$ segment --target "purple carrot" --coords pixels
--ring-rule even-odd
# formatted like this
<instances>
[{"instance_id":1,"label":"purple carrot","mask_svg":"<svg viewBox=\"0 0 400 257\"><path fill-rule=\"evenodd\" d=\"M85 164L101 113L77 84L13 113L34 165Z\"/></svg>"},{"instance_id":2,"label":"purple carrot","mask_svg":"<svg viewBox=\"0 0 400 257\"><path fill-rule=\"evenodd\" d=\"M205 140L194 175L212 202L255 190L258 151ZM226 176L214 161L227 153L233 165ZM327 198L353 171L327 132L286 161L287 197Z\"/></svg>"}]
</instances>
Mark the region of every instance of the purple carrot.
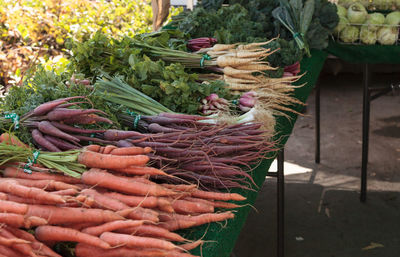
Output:
<instances>
[{"instance_id":1,"label":"purple carrot","mask_svg":"<svg viewBox=\"0 0 400 257\"><path fill-rule=\"evenodd\" d=\"M103 140L98 138L85 136L79 135L72 135L75 137L83 141L91 142L89 141L97 142L102 144L106 144L115 145L116 143L115 141L111 141Z\"/></svg>"},{"instance_id":2,"label":"purple carrot","mask_svg":"<svg viewBox=\"0 0 400 257\"><path fill-rule=\"evenodd\" d=\"M68 134L62 131L56 127L52 125L49 121L42 121L38 123L38 128L42 133L57 137L70 141L75 142L79 142L79 139Z\"/></svg>"},{"instance_id":3,"label":"purple carrot","mask_svg":"<svg viewBox=\"0 0 400 257\"><path fill-rule=\"evenodd\" d=\"M87 98L83 96L72 96L74 97L69 97L48 102L42 104L35 108L32 113L35 116L39 116L44 115L52 110L56 107L70 100L76 99L79 98Z\"/></svg>"},{"instance_id":4,"label":"purple carrot","mask_svg":"<svg viewBox=\"0 0 400 257\"><path fill-rule=\"evenodd\" d=\"M38 129L34 129L32 132L32 137L37 144L46 149L52 152L60 152L61 150L53 144L48 141L48 140L44 138L42 134Z\"/></svg>"},{"instance_id":5,"label":"purple carrot","mask_svg":"<svg viewBox=\"0 0 400 257\"><path fill-rule=\"evenodd\" d=\"M126 139L134 136L145 137L144 135L138 132L134 131L126 131L110 129L105 132L104 133L104 137L106 140L115 141Z\"/></svg>"},{"instance_id":6,"label":"purple carrot","mask_svg":"<svg viewBox=\"0 0 400 257\"><path fill-rule=\"evenodd\" d=\"M180 124L184 124L188 123L197 124L198 122L192 120L177 118L171 118L159 116L142 116L142 119L150 123L157 123L161 125L166 125L174 123ZM199 123L199 125L204 125L204 123Z\"/></svg>"},{"instance_id":7,"label":"purple carrot","mask_svg":"<svg viewBox=\"0 0 400 257\"><path fill-rule=\"evenodd\" d=\"M106 118L93 114L85 114L87 115L82 115L71 117L62 121L67 124L80 124L85 125L94 124L98 122L104 122L109 124L113 124L112 121Z\"/></svg>"},{"instance_id":8,"label":"purple carrot","mask_svg":"<svg viewBox=\"0 0 400 257\"><path fill-rule=\"evenodd\" d=\"M252 144L250 145L236 145L220 146L216 146L212 148L212 152L216 155L224 155L229 154L246 150L253 149L259 145L260 144Z\"/></svg>"},{"instance_id":9,"label":"purple carrot","mask_svg":"<svg viewBox=\"0 0 400 257\"><path fill-rule=\"evenodd\" d=\"M82 101L80 102L67 103L59 105L57 108L66 108L80 104L85 103L87 103Z\"/></svg>"},{"instance_id":10,"label":"purple carrot","mask_svg":"<svg viewBox=\"0 0 400 257\"><path fill-rule=\"evenodd\" d=\"M196 121L197 120L205 120L209 118L205 117L196 115L180 114L176 113L161 113L157 116L163 117L172 118L184 119Z\"/></svg>"},{"instance_id":11,"label":"purple carrot","mask_svg":"<svg viewBox=\"0 0 400 257\"><path fill-rule=\"evenodd\" d=\"M51 120L52 121L57 121L69 119L73 117L85 115L85 114L100 113L106 115L104 112L96 109L75 109L61 108L57 108L47 113L47 119Z\"/></svg>"},{"instance_id":12,"label":"purple carrot","mask_svg":"<svg viewBox=\"0 0 400 257\"><path fill-rule=\"evenodd\" d=\"M179 130L162 126L160 124L156 123L152 123L148 126L148 130L153 133L168 133L177 132L181 130Z\"/></svg>"},{"instance_id":13,"label":"purple carrot","mask_svg":"<svg viewBox=\"0 0 400 257\"><path fill-rule=\"evenodd\" d=\"M48 140L51 143L62 150L80 149L81 148L68 142L63 140L56 137L51 136L47 135L44 135L44 138Z\"/></svg>"},{"instance_id":14,"label":"purple carrot","mask_svg":"<svg viewBox=\"0 0 400 257\"><path fill-rule=\"evenodd\" d=\"M86 134L95 133L102 133L106 131L106 130L85 129L79 128L54 121L52 121L51 124L55 127L61 130L66 132L77 133L82 133Z\"/></svg>"},{"instance_id":15,"label":"purple carrot","mask_svg":"<svg viewBox=\"0 0 400 257\"><path fill-rule=\"evenodd\" d=\"M122 147L130 147L134 146L133 144L126 140L119 140L118 142L117 140L117 145L115 146Z\"/></svg>"}]
</instances>

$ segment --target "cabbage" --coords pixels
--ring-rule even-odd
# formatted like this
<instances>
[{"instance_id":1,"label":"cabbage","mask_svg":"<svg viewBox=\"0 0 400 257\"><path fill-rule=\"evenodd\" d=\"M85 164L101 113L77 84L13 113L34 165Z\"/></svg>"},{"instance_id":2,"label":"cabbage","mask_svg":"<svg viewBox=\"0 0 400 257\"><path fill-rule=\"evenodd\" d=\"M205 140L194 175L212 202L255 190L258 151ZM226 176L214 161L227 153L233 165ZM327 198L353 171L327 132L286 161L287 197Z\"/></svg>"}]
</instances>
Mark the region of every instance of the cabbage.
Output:
<instances>
[{"instance_id":1,"label":"cabbage","mask_svg":"<svg viewBox=\"0 0 400 257\"><path fill-rule=\"evenodd\" d=\"M377 35L376 31L373 31L368 28L368 26L362 26L361 30L360 31L360 38L361 42L368 45L372 45L376 43L377 39Z\"/></svg>"},{"instance_id":2,"label":"cabbage","mask_svg":"<svg viewBox=\"0 0 400 257\"><path fill-rule=\"evenodd\" d=\"M347 26L349 25L349 23L347 19L347 18L340 16L339 15L339 20L338 24L334 30L334 34L338 36L341 31Z\"/></svg>"},{"instance_id":3,"label":"cabbage","mask_svg":"<svg viewBox=\"0 0 400 257\"><path fill-rule=\"evenodd\" d=\"M385 45L391 45L395 44L398 38L398 30L397 28L383 27L379 29L377 33L377 39L380 44Z\"/></svg>"},{"instance_id":4,"label":"cabbage","mask_svg":"<svg viewBox=\"0 0 400 257\"><path fill-rule=\"evenodd\" d=\"M339 17L346 17L347 15L347 9L342 6L338 5L337 6L337 13Z\"/></svg>"},{"instance_id":5,"label":"cabbage","mask_svg":"<svg viewBox=\"0 0 400 257\"><path fill-rule=\"evenodd\" d=\"M354 3L348 8L347 17L350 23L353 24L363 24L365 21L367 17L368 13L364 6L360 3Z\"/></svg>"},{"instance_id":6,"label":"cabbage","mask_svg":"<svg viewBox=\"0 0 400 257\"><path fill-rule=\"evenodd\" d=\"M388 10L392 9L392 8L394 4L394 0L374 0L372 3L375 8L376 6L376 9L381 10Z\"/></svg>"},{"instance_id":7,"label":"cabbage","mask_svg":"<svg viewBox=\"0 0 400 257\"><path fill-rule=\"evenodd\" d=\"M354 26L347 26L341 31L340 35L340 39L344 42L348 43L352 43L358 40L359 36L359 31L360 31L358 27Z\"/></svg>"},{"instance_id":8,"label":"cabbage","mask_svg":"<svg viewBox=\"0 0 400 257\"><path fill-rule=\"evenodd\" d=\"M369 3L369 0L339 0L338 3L340 5L346 8L349 8L352 4L356 3L360 3L365 7L367 7Z\"/></svg>"},{"instance_id":9,"label":"cabbage","mask_svg":"<svg viewBox=\"0 0 400 257\"><path fill-rule=\"evenodd\" d=\"M400 11L395 11L390 13L386 16L385 23L388 25L396 26L400 24Z\"/></svg>"},{"instance_id":10,"label":"cabbage","mask_svg":"<svg viewBox=\"0 0 400 257\"><path fill-rule=\"evenodd\" d=\"M385 17L383 14L379 13L372 13L367 16L367 22L366 20L365 24L370 25L368 26L369 30L376 31L378 30L380 26L378 25L381 25L385 23Z\"/></svg>"}]
</instances>

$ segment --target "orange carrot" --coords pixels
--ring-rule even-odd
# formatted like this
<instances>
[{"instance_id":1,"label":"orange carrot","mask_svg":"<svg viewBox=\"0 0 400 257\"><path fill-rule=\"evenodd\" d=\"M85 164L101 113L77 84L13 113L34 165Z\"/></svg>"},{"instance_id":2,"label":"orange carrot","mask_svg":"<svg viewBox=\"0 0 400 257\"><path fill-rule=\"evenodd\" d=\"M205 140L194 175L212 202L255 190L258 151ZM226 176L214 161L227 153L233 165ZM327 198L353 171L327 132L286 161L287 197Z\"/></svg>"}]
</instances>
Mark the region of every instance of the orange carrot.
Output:
<instances>
[{"instance_id":1,"label":"orange carrot","mask_svg":"<svg viewBox=\"0 0 400 257\"><path fill-rule=\"evenodd\" d=\"M208 200L197 198L190 197L186 197L182 200L186 200L196 202L200 202L214 206L215 208L219 208L232 209L241 207L242 206L233 203L217 201Z\"/></svg>"},{"instance_id":2,"label":"orange carrot","mask_svg":"<svg viewBox=\"0 0 400 257\"><path fill-rule=\"evenodd\" d=\"M142 225L146 221L142 220L121 220L117 221L114 221L102 224L97 226L91 227L86 228L81 231L84 233L86 233L94 236L98 236L104 232L114 231L119 229L136 227Z\"/></svg>"},{"instance_id":3,"label":"orange carrot","mask_svg":"<svg viewBox=\"0 0 400 257\"><path fill-rule=\"evenodd\" d=\"M153 176L160 175L168 176L168 174L163 171L162 170L151 167L139 166L132 166L122 169L117 169L113 170L122 173L133 175L149 175Z\"/></svg>"},{"instance_id":4,"label":"orange carrot","mask_svg":"<svg viewBox=\"0 0 400 257\"><path fill-rule=\"evenodd\" d=\"M14 244L12 247L13 249L26 256L37 257L37 256L33 251L32 246L31 248L30 244ZM5 229L0 229L0 236L11 239L16 238L13 234Z\"/></svg>"},{"instance_id":5,"label":"orange carrot","mask_svg":"<svg viewBox=\"0 0 400 257\"><path fill-rule=\"evenodd\" d=\"M35 232L35 236L38 240L42 241L63 241L78 242L87 244L95 246L104 249L110 248L110 245L106 242L102 240L97 237L87 234L78 231L73 229L55 226L51 226L45 225L47 226L40 226L36 228Z\"/></svg>"},{"instance_id":6,"label":"orange carrot","mask_svg":"<svg viewBox=\"0 0 400 257\"><path fill-rule=\"evenodd\" d=\"M170 231L174 231L187 228L193 227L197 225L195 221L187 220L176 220L172 219L158 225L162 228L164 228Z\"/></svg>"},{"instance_id":7,"label":"orange carrot","mask_svg":"<svg viewBox=\"0 0 400 257\"><path fill-rule=\"evenodd\" d=\"M70 189L79 189L77 186L58 181L52 180L35 180L29 179L13 178L9 178L8 180L17 182L18 184L29 187L34 187L49 191L59 190Z\"/></svg>"},{"instance_id":8,"label":"orange carrot","mask_svg":"<svg viewBox=\"0 0 400 257\"><path fill-rule=\"evenodd\" d=\"M175 212L184 214L199 213L213 213L215 208L211 205L199 202L190 201L184 200L176 200L170 199L171 204L172 202L172 207L174 208Z\"/></svg>"},{"instance_id":9,"label":"orange carrot","mask_svg":"<svg viewBox=\"0 0 400 257\"><path fill-rule=\"evenodd\" d=\"M171 251L169 252L164 256L167 257L196 257L196 256L186 253L175 251Z\"/></svg>"},{"instance_id":10,"label":"orange carrot","mask_svg":"<svg viewBox=\"0 0 400 257\"><path fill-rule=\"evenodd\" d=\"M35 188L31 188L24 186L18 184L13 181L7 180L0 180L0 191L9 193L22 197L40 200L47 201L50 203L65 203L65 201L62 196L51 194L41 189Z\"/></svg>"},{"instance_id":11,"label":"orange carrot","mask_svg":"<svg viewBox=\"0 0 400 257\"><path fill-rule=\"evenodd\" d=\"M79 179L59 174L55 174L46 172L33 172L30 174L24 172L23 169L18 168L14 167L7 167L3 172L3 177L18 178L36 180L53 180L62 182L70 184L78 184L82 182Z\"/></svg>"},{"instance_id":12,"label":"orange carrot","mask_svg":"<svg viewBox=\"0 0 400 257\"><path fill-rule=\"evenodd\" d=\"M25 144L15 136L12 134L6 133L2 133L0 137L0 143L4 143L8 145L14 145L19 146L25 148L29 148L29 146Z\"/></svg>"},{"instance_id":13,"label":"orange carrot","mask_svg":"<svg viewBox=\"0 0 400 257\"><path fill-rule=\"evenodd\" d=\"M10 194L8 194L6 200L18 203L29 204L52 204L54 203L50 203L44 200L39 200L30 198L26 198L17 196Z\"/></svg>"},{"instance_id":14,"label":"orange carrot","mask_svg":"<svg viewBox=\"0 0 400 257\"><path fill-rule=\"evenodd\" d=\"M2 223L15 227L22 227L29 228L33 226L42 225L47 224L47 221L41 218L37 217L24 217L24 215L11 213L0 213L0 223Z\"/></svg>"},{"instance_id":15,"label":"orange carrot","mask_svg":"<svg viewBox=\"0 0 400 257\"><path fill-rule=\"evenodd\" d=\"M99 145L89 145L85 147L86 150L95 152L99 152L101 148L101 146Z\"/></svg>"},{"instance_id":16,"label":"orange carrot","mask_svg":"<svg viewBox=\"0 0 400 257\"><path fill-rule=\"evenodd\" d=\"M123 245L128 247L151 248L159 249L172 250L178 248L174 244L168 241L153 238L149 237L141 237L130 235L116 233L110 232L105 232L101 234L100 239L101 239L108 243L112 246L121 246Z\"/></svg>"},{"instance_id":17,"label":"orange carrot","mask_svg":"<svg viewBox=\"0 0 400 257\"><path fill-rule=\"evenodd\" d=\"M59 190L51 192L53 194L55 194L65 196L73 196L77 194L78 194L78 190L72 188L70 189Z\"/></svg>"},{"instance_id":18,"label":"orange carrot","mask_svg":"<svg viewBox=\"0 0 400 257\"><path fill-rule=\"evenodd\" d=\"M112 169L121 169L126 168L133 165L144 165L151 159L145 155L123 156L104 154L88 151L83 151L78 157L78 162L86 166L91 168Z\"/></svg>"},{"instance_id":19,"label":"orange carrot","mask_svg":"<svg viewBox=\"0 0 400 257\"><path fill-rule=\"evenodd\" d=\"M211 192L199 190L193 190L190 194L194 197L205 199L218 200L227 201L231 200L238 201L242 201L246 199L246 198L238 194L234 193L225 193Z\"/></svg>"},{"instance_id":20,"label":"orange carrot","mask_svg":"<svg viewBox=\"0 0 400 257\"><path fill-rule=\"evenodd\" d=\"M157 208L163 211L168 212L174 212L174 210L171 205L171 203L167 200L163 198L159 197L147 196L149 197L142 197L138 196L126 195L115 192L107 192L103 194L112 198L120 201L124 203L129 206L134 207L140 206L146 208L153 208L151 209Z\"/></svg>"},{"instance_id":21,"label":"orange carrot","mask_svg":"<svg viewBox=\"0 0 400 257\"><path fill-rule=\"evenodd\" d=\"M98 223L87 222L83 222L81 223L71 223L63 224L63 227L71 228L77 230L81 231L82 230L86 228L97 226L100 224Z\"/></svg>"},{"instance_id":22,"label":"orange carrot","mask_svg":"<svg viewBox=\"0 0 400 257\"><path fill-rule=\"evenodd\" d=\"M189 243L179 245L182 249L187 250L189 251L194 249L203 244L205 242L202 240L199 240Z\"/></svg>"},{"instance_id":23,"label":"orange carrot","mask_svg":"<svg viewBox=\"0 0 400 257\"><path fill-rule=\"evenodd\" d=\"M114 211L118 211L127 209L131 209L127 205L119 201L102 194L101 194L95 190L91 189L86 189L80 192L83 195L89 196L93 198L95 202L95 207L109 209ZM128 217L132 219L147 220L155 222L159 222L157 212L152 211L148 209L140 208L142 207L132 208L128 215Z\"/></svg>"},{"instance_id":24,"label":"orange carrot","mask_svg":"<svg viewBox=\"0 0 400 257\"><path fill-rule=\"evenodd\" d=\"M126 147L116 148L111 151L110 154L115 155L140 155L147 154L151 152L152 152L152 148L148 147L143 147L145 148L132 146L133 147Z\"/></svg>"},{"instance_id":25,"label":"orange carrot","mask_svg":"<svg viewBox=\"0 0 400 257\"><path fill-rule=\"evenodd\" d=\"M59 207L43 205L30 205L26 214L28 216L35 216L43 218L47 220L49 225L50 224L80 223L88 222L99 223L105 223L111 221L125 219L117 214L111 211L98 209L76 208L63 207Z\"/></svg>"},{"instance_id":26,"label":"orange carrot","mask_svg":"<svg viewBox=\"0 0 400 257\"><path fill-rule=\"evenodd\" d=\"M113 145L107 145L106 147L105 145L103 152L101 153L105 154L109 154L114 150L119 148Z\"/></svg>"},{"instance_id":27,"label":"orange carrot","mask_svg":"<svg viewBox=\"0 0 400 257\"><path fill-rule=\"evenodd\" d=\"M89 245L78 243L75 249L75 253L76 257L91 257L95 256L108 257L159 257L165 257L166 255L165 251L156 249L141 249L124 247L120 247L113 249L108 249L106 250L95 247Z\"/></svg>"},{"instance_id":28,"label":"orange carrot","mask_svg":"<svg viewBox=\"0 0 400 257\"><path fill-rule=\"evenodd\" d=\"M15 236L22 239L30 241L33 249L34 250L40 254L43 255L55 257L61 257L60 255L56 253L44 244L36 240L36 238L31 234L23 230L9 227L7 227L7 230L13 234Z\"/></svg>"},{"instance_id":29,"label":"orange carrot","mask_svg":"<svg viewBox=\"0 0 400 257\"><path fill-rule=\"evenodd\" d=\"M26 214L28 210L28 205L24 204L16 203L11 201L1 200L0 201L0 212L6 212L20 214ZM35 216L34 214L33 216Z\"/></svg>"},{"instance_id":30,"label":"orange carrot","mask_svg":"<svg viewBox=\"0 0 400 257\"><path fill-rule=\"evenodd\" d=\"M6 238L2 236L0 236L0 245L7 246L9 247L14 245L15 244L28 244L31 242L22 239L16 238Z\"/></svg>"},{"instance_id":31,"label":"orange carrot","mask_svg":"<svg viewBox=\"0 0 400 257\"><path fill-rule=\"evenodd\" d=\"M182 242L186 240L183 237L164 228L153 225L140 225L142 226L120 229L116 230L116 232L125 234L129 234L139 236L146 236L156 238L160 238L165 239L171 241Z\"/></svg>"},{"instance_id":32,"label":"orange carrot","mask_svg":"<svg viewBox=\"0 0 400 257\"><path fill-rule=\"evenodd\" d=\"M0 254L1 254L6 257L25 257L24 255L18 252L11 248L4 246L0 245Z\"/></svg>"},{"instance_id":33,"label":"orange carrot","mask_svg":"<svg viewBox=\"0 0 400 257\"><path fill-rule=\"evenodd\" d=\"M95 185L106 188L121 192L144 196L148 195L153 196L166 196L175 195L176 193L170 190L165 188L158 185L151 185L138 182L131 180L127 178L116 176L104 171L97 169L91 169L83 173L81 178L84 183L90 185Z\"/></svg>"},{"instance_id":34,"label":"orange carrot","mask_svg":"<svg viewBox=\"0 0 400 257\"><path fill-rule=\"evenodd\" d=\"M182 185L166 184L160 184L163 186L167 188L172 189L178 191L190 192L197 188L197 185L191 184L193 185L188 185L180 184Z\"/></svg>"}]
</instances>

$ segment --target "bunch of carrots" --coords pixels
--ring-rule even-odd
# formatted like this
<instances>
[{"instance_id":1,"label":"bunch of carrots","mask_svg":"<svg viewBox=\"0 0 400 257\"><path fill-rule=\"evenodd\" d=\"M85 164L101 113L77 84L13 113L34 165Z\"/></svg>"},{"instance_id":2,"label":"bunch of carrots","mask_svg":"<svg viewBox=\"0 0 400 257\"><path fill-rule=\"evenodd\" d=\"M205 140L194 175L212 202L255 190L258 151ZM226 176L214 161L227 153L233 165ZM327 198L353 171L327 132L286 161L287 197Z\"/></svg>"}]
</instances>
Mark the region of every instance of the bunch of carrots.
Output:
<instances>
[{"instance_id":1,"label":"bunch of carrots","mask_svg":"<svg viewBox=\"0 0 400 257\"><path fill-rule=\"evenodd\" d=\"M85 96L74 96L43 103L30 112L21 117L20 124L30 129L35 145L41 149L53 152L59 152L63 150L77 149L81 148L80 142L97 141L88 135L92 134L104 132L104 130L86 129L75 126L76 125L86 125L95 124L100 122L110 124L112 124L112 121L96 114L106 115L104 112L96 109L85 109L80 107L80 104L90 103ZM83 99L83 101L75 102L69 102L76 99ZM4 122L12 122L8 119L4 119ZM107 143L100 140L96 140L102 143Z\"/></svg>"},{"instance_id":2,"label":"bunch of carrots","mask_svg":"<svg viewBox=\"0 0 400 257\"><path fill-rule=\"evenodd\" d=\"M105 140L117 142L115 144L121 147L132 146L150 147L156 151L149 154L156 167L161 168L171 176L162 176L161 179L170 183L179 183L183 180L198 184L203 188L210 190L236 188L251 189L252 178L249 173L252 169L251 164L256 164L266 157L267 153L275 150L275 144L264 137L261 123L228 125L224 124L210 124L208 119L200 116L165 113L155 116L142 116L142 121L147 123L147 133L142 133L135 131L107 130L103 135Z\"/></svg>"},{"instance_id":3,"label":"bunch of carrots","mask_svg":"<svg viewBox=\"0 0 400 257\"><path fill-rule=\"evenodd\" d=\"M50 248L57 242L76 242L75 256L140 256L191 257L189 251L201 245L203 240L189 241L175 233L176 230L193 227L212 222L222 221L234 218L232 211L216 211L220 210L236 208L240 205L225 201L242 201L246 199L239 194L209 192L200 190L195 184L157 184L150 179L156 176L168 176L164 171L146 166L150 158L146 155L153 150L148 147L125 147L89 145L79 156L79 161L91 169L82 174L81 179L54 173L40 166L41 172L26 173L15 164L4 167L0 181L0 256L61 256ZM24 229L35 229L33 235L28 233Z\"/></svg>"}]
</instances>

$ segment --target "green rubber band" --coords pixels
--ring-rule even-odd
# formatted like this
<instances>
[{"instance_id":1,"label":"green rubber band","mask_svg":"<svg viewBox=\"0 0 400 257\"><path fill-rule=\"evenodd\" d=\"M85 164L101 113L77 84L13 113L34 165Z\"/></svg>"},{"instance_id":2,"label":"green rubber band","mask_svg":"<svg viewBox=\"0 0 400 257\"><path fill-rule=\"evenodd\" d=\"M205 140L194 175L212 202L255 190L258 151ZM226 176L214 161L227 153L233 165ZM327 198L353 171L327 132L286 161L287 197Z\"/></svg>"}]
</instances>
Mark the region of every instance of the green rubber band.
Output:
<instances>
[{"instance_id":1,"label":"green rubber band","mask_svg":"<svg viewBox=\"0 0 400 257\"><path fill-rule=\"evenodd\" d=\"M12 119L13 122L16 130L17 129L19 128L19 119L20 119L18 115L16 113L12 113L10 114L6 114L4 117L7 119Z\"/></svg>"},{"instance_id":2,"label":"green rubber band","mask_svg":"<svg viewBox=\"0 0 400 257\"><path fill-rule=\"evenodd\" d=\"M204 67L204 61L207 60L211 60L211 57L207 54L203 54L203 55L200 61L200 67Z\"/></svg>"},{"instance_id":3,"label":"green rubber band","mask_svg":"<svg viewBox=\"0 0 400 257\"><path fill-rule=\"evenodd\" d=\"M232 104L237 105L239 104L239 101L237 100L232 100Z\"/></svg>"},{"instance_id":4,"label":"green rubber band","mask_svg":"<svg viewBox=\"0 0 400 257\"><path fill-rule=\"evenodd\" d=\"M40 154L40 151L35 150L33 153L33 158L28 157L28 163L24 165L24 167L23 171L26 173L31 174L32 172L31 167L32 165L37 163L37 160Z\"/></svg>"},{"instance_id":5,"label":"green rubber band","mask_svg":"<svg viewBox=\"0 0 400 257\"><path fill-rule=\"evenodd\" d=\"M135 130L138 126L139 122L141 118L141 115L131 111L127 110L126 112L131 116L134 117L133 123L133 127Z\"/></svg>"}]
</instances>

